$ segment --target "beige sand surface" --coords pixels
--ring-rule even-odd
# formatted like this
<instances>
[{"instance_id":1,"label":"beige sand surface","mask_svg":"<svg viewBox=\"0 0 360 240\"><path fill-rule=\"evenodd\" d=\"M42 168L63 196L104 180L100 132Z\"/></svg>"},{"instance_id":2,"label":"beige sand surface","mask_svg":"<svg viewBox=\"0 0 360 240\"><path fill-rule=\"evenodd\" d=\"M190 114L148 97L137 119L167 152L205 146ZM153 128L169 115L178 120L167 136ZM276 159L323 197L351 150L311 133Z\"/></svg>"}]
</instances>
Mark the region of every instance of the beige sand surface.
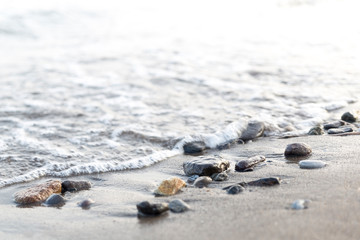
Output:
<instances>
[{"instance_id":1,"label":"beige sand surface","mask_svg":"<svg viewBox=\"0 0 360 240\"><path fill-rule=\"evenodd\" d=\"M360 136L337 137L331 136L311 136L287 139L273 139L267 138L243 145L237 145L227 150L210 152L206 154L220 154L231 162L230 180L213 183L207 188L200 189L189 187L173 197L154 197L152 192L161 181L175 175L186 180L182 170L182 163L193 156L177 156L145 169L70 178L90 180L94 184L91 190L66 194L67 203L60 208L42 206L29 208L18 207L13 201L12 194L21 189L46 180L42 179L36 182L15 185L0 189L0 239L172 239L294 239L360 239ZM175 198L183 199L192 207L191 211L179 214L169 212L161 217L142 219L136 217L136 203L146 200L153 202L168 202ZM312 146L313 153L310 159L327 161L328 166L322 169L312 170L300 169L296 162L288 162L282 155L287 143L304 142ZM253 187L238 195L229 195L221 188L237 182L248 181L271 176L279 177L283 180L280 186L264 188ZM239 173L234 171L235 161L259 154L266 155L267 163L257 168L253 172ZM295 199L311 199L310 207L305 210L292 210L288 208ZM97 202L88 210L84 210L77 206L78 202L90 197Z\"/></svg>"}]
</instances>

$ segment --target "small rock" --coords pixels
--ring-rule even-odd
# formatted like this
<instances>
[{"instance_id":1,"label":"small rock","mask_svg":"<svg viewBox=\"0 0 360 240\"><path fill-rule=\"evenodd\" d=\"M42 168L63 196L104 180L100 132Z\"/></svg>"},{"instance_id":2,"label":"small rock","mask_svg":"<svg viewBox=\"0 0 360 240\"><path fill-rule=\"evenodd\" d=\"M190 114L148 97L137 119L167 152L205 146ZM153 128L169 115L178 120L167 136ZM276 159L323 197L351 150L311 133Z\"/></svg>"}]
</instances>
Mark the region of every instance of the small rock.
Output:
<instances>
[{"instance_id":1,"label":"small rock","mask_svg":"<svg viewBox=\"0 0 360 240\"><path fill-rule=\"evenodd\" d=\"M339 134L349 132L353 132L353 129L351 127L347 127L345 128L333 128L328 130L328 134Z\"/></svg>"},{"instance_id":2,"label":"small rock","mask_svg":"<svg viewBox=\"0 0 360 240\"><path fill-rule=\"evenodd\" d=\"M157 195L164 196L168 196L176 194L180 189L186 186L186 184L182 179L176 177L166 180L165 179L155 191L156 196Z\"/></svg>"},{"instance_id":3,"label":"small rock","mask_svg":"<svg viewBox=\"0 0 360 240\"><path fill-rule=\"evenodd\" d=\"M326 166L327 164L325 162L318 160L303 160L299 162L299 164L300 168L305 169L311 169L322 168Z\"/></svg>"},{"instance_id":4,"label":"small rock","mask_svg":"<svg viewBox=\"0 0 360 240\"><path fill-rule=\"evenodd\" d=\"M249 158L250 159L240 161L236 163L235 168L236 171L244 172L247 171L253 171L253 168L258 164L265 161L266 160L265 156L259 155Z\"/></svg>"},{"instance_id":5,"label":"small rock","mask_svg":"<svg viewBox=\"0 0 360 240\"><path fill-rule=\"evenodd\" d=\"M83 190L87 190L91 188L91 183L87 181L71 181L67 180L63 182L62 183L62 193L67 192L65 191L74 192Z\"/></svg>"},{"instance_id":6,"label":"small rock","mask_svg":"<svg viewBox=\"0 0 360 240\"><path fill-rule=\"evenodd\" d=\"M323 135L324 133L324 131L322 127L321 126L317 126L312 128L311 128L308 133L308 135Z\"/></svg>"},{"instance_id":7,"label":"small rock","mask_svg":"<svg viewBox=\"0 0 360 240\"><path fill-rule=\"evenodd\" d=\"M50 205L60 205L65 203L65 198L58 194L52 194L45 202L45 204Z\"/></svg>"},{"instance_id":8,"label":"small rock","mask_svg":"<svg viewBox=\"0 0 360 240\"><path fill-rule=\"evenodd\" d=\"M227 189L226 190L228 194L234 194L232 195L237 194L242 192L246 189L240 185L234 185L232 186L231 186Z\"/></svg>"},{"instance_id":9,"label":"small rock","mask_svg":"<svg viewBox=\"0 0 360 240\"><path fill-rule=\"evenodd\" d=\"M257 121L250 121L246 129L242 134L240 138L241 139L245 141L252 140L263 135L265 128L264 123Z\"/></svg>"},{"instance_id":10,"label":"small rock","mask_svg":"<svg viewBox=\"0 0 360 240\"><path fill-rule=\"evenodd\" d=\"M226 172L222 172L220 173L215 173L211 175L211 179L214 181L226 181L228 178L228 174Z\"/></svg>"},{"instance_id":11,"label":"small rock","mask_svg":"<svg viewBox=\"0 0 360 240\"><path fill-rule=\"evenodd\" d=\"M327 123L323 125L325 130L327 130L333 128L338 128L344 125L346 123L343 121L336 121L328 123Z\"/></svg>"},{"instance_id":12,"label":"small rock","mask_svg":"<svg viewBox=\"0 0 360 240\"><path fill-rule=\"evenodd\" d=\"M212 181L212 179L211 178L206 176L202 176L202 177L197 178L194 183L194 186L200 188L202 188L208 186Z\"/></svg>"},{"instance_id":13,"label":"small rock","mask_svg":"<svg viewBox=\"0 0 360 240\"><path fill-rule=\"evenodd\" d=\"M184 144L183 149L185 154L194 155L201 154L206 148L205 143L200 141L196 141L198 142L192 142Z\"/></svg>"},{"instance_id":14,"label":"small rock","mask_svg":"<svg viewBox=\"0 0 360 240\"><path fill-rule=\"evenodd\" d=\"M199 176L200 175L193 175L191 176L187 179L188 184L189 183L193 183Z\"/></svg>"},{"instance_id":15,"label":"small rock","mask_svg":"<svg viewBox=\"0 0 360 240\"><path fill-rule=\"evenodd\" d=\"M291 209L296 210L298 210L307 209L310 202L309 200L297 199L299 200L294 201L291 206Z\"/></svg>"},{"instance_id":16,"label":"small rock","mask_svg":"<svg viewBox=\"0 0 360 240\"><path fill-rule=\"evenodd\" d=\"M251 186L257 186L261 187L270 186L279 185L280 183L280 179L277 177L271 177L269 178L264 178L257 180L246 183L246 185Z\"/></svg>"},{"instance_id":17,"label":"small rock","mask_svg":"<svg viewBox=\"0 0 360 240\"><path fill-rule=\"evenodd\" d=\"M228 169L230 165L229 161L223 159L219 156L216 156L212 157L198 157L197 159L183 163L183 167L185 174L189 176L194 175L206 176L210 176L214 173L219 173L224 171Z\"/></svg>"},{"instance_id":18,"label":"small rock","mask_svg":"<svg viewBox=\"0 0 360 240\"><path fill-rule=\"evenodd\" d=\"M49 180L49 181L20 191L14 194L15 202L22 204L29 204L34 203L41 202L45 201L48 197L55 193L61 193L61 181L55 180Z\"/></svg>"},{"instance_id":19,"label":"small rock","mask_svg":"<svg viewBox=\"0 0 360 240\"><path fill-rule=\"evenodd\" d=\"M287 145L286 149L284 153L285 156L305 156L309 155L312 151L310 146L304 143L295 143Z\"/></svg>"},{"instance_id":20,"label":"small rock","mask_svg":"<svg viewBox=\"0 0 360 240\"><path fill-rule=\"evenodd\" d=\"M185 212L186 211L190 209L190 206L184 202L185 201L178 199L176 199L174 200L169 203L169 207L170 211L177 213Z\"/></svg>"},{"instance_id":21,"label":"small rock","mask_svg":"<svg viewBox=\"0 0 360 240\"><path fill-rule=\"evenodd\" d=\"M96 202L95 201L89 198L90 199L83 200L82 202L78 203L79 206L84 209L89 209L92 204Z\"/></svg>"},{"instance_id":22,"label":"small rock","mask_svg":"<svg viewBox=\"0 0 360 240\"><path fill-rule=\"evenodd\" d=\"M350 112L348 112L344 113L341 117L341 120L351 123L356 122L358 118L358 116L357 115Z\"/></svg>"},{"instance_id":23,"label":"small rock","mask_svg":"<svg viewBox=\"0 0 360 240\"><path fill-rule=\"evenodd\" d=\"M151 204L147 201L145 201L136 205L136 206L138 210L138 217L156 216L161 214L169 210L169 207L167 203Z\"/></svg>"}]
</instances>

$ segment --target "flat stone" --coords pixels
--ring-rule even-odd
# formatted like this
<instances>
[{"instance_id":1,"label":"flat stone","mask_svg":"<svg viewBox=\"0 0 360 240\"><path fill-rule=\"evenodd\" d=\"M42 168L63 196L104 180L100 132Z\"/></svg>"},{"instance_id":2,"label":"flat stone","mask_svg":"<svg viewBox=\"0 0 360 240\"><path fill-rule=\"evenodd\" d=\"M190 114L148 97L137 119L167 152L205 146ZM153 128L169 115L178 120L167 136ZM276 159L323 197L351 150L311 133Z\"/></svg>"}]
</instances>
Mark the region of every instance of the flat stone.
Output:
<instances>
[{"instance_id":1,"label":"flat stone","mask_svg":"<svg viewBox=\"0 0 360 240\"><path fill-rule=\"evenodd\" d=\"M236 163L235 168L236 171L244 172L247 171L252 171L255 166L260 163L265 161L266 160L265 156L259 155L249 158L250 159L240 161Z\"/></svg>"},{"instance_id":2,"label":"flat stone","mask_svg":"<svg viewBox=\"0 0 360 240\"><path fill-rule=\"evenodd\" d=\"M198 141L196 142L192 142L184 144L183 149L185 154L193 155L197 155L202 153L206 148L205 143L203 142Z\"/></svg>"},{"instance_id":3,"label":"flat stone","mask_svg":"<svg viewBox=\"0 0 360 240\"><path fill-rule=\"evenodd\" d=\"M61 205L65 203L65 198L58 194L52 194L45 202L45 204L50 205Z\"/></svg>"},{"instance_id":4,"label":"flat stone","mask_svg":"<svg viewBox=\"0 0 360 240\"><path fill-rule=\"evenodd\" d=\"M212 181L212 179L211 178L206 176L202 176L202 177L197 178L194 183L194 186L200 188L202 188L208 186Z\"/></svg>"},{"instance_id":5,"label":"flat stone","mask_svg":"<svg viewBox=\"0 0 360 240\"><path fill-rule=\"evenodd\" d=\"M198 157L198 158L191 161L188 161L183 163L183 167L185 174L189 176L193 175L206 176L210 176L215 173L219 173L224 171L228 169L230 165L229 161L223 159L219 156L216 156L212 157Z\"/></svg>"},{"instance_id":6,"label":"flat stone","mask_svg":"<svg viewBox=\"0 0 360 240\"><path fill-rule=\"evenodd\" d=\"M62 193L67 192L65 191L74 192L83 190L87 190L91 188L91 183L87 181L71 181L67 180L63 182L62 183Z\"/></svg>"},{"instance_id":7,"label":"flat stone","mask_svg":"<svg viewBox=\"0 0 360 240\"><path fill-rule=\"evenodd\" d=\"M265 127L263 122L255 121L250 121L248 124L247 128L243 132L240 138L241 139L245 141L252 140L254 139L262 136L264 132Z\"/></svg>"},{"instance_id":8,"label":"flat stone","mask_svg":"<svg viewBox=\"0 0 360 240\"><path fill-rule=\"evenodd\" d=\"M317 126L312 128L311 128L308 133L308 135L323 135L324 133L324 131L322 127L321 126Z\"/></svg>"},{"instance_id":9,"label":"flat stone","mask_svg":"<svg viewBox=\"0 0 360 240\"><path fill-rule=\"evenodd\" d=\"M333 128L328 130L328 134L338 134L350 132L353 132L353 129L350 127L346 127L344 128Z\"/></svg>"},{"instance_id":10,"label":"flat stone","mask_svg":"<svg viewBox=\"0 0 360 240\"><path fill-rule=\"evenodd\" d=\"M338 128L344 125L346 123L343 121L332 121L334 122L327 123L323 125L325 130L327 130L333 128Z\"/></svg>"},{"instance_id":11,"label":"flat stone","mask_svg":"<svg viewBox=\"0 0 360 240\"><path fill-rule=\"evenodd\" d=\"M226 172L222 172L220 173L215 173L211 175L211 179L214 181L226 181L228 178L228 174Z\"/></svg>"},{"instance_id":12,"label":"flat stone","mask_svg":"<svg viewBox=\"0 0 360 240\"><path fill-rule=\"evenodd\" d=\"M14 198L16 203L23 204L30 204L44 201L50 196L55 193L61 193L61 181L55 180L49 180L49 181L20 191L14 194Z\"/></svg>"},{"instance_id":13,"label":"flat stone","mask_svg":"<svg viewBox=\"0 0 360 240\"><path fill-rule=\"evenodd\" d=\"M310 202L309 200L299 199L295 201L294 201L291 206L291 209L296 210L298 210L307 209Z\"/></svg>"},{"instance_id":14,"label":"flat stone","mask_svg":"<svg viewBox=\"0 0 360 240\"><path fill-rule=\"evenodd\" d=\"M88 209L92 206L91 205L95 203L95 201L89 198L87 199L86 199L78 203L79 206L84 209Z\"/></svg>"},{"instance_id":15,"label":"flat stone","mask_svg":"<svg viewBox=\"0 0 360 240\"><path fill-rule=\"evenodd\" d=\"M313 169L322 168L326 166L327 164L325 162L318 160L303 160L299 162L299 164L300 168L305 169Z\"/></svg>"},{"instance_id":16,"label":"flat stone","mask_svg":"<svg viewBox=\"0 0 360 240\"><path fill-rule=\"evenodd\" d=\"M138 217L157 216L169 210L169 207L167 203L150 204L148 201L144 201L140 203L136 205L136 206L138 210Z\"/></svg>"},{"instance_id":17,"label":"flat stone","mask_svg":"<svg viewBox=\"0 0 360 240\"><path fill-rule=\"evenodd\" d=\"M277 177L272 177L268 178L264 178L257 180L246 183L246 185L251 186L256 186L263 187L279 185L280 183L280 179Z\"/></svg>"},{"instance_id":18,"label":"flat stone","mask_svg":"<svg viewBox=\"0 0 360 240\"><path fill-rule=\"evenodd\" d=\"M284 153L285 156L305 156L309 155L312 151L310 146L304 143L294 143L287 145L287 146Z\"/></svg>"},{"instance_id":19,"label":"flat stone","mask_svg":"<svg viewBox=\"0 0 360 240\"><path fill-rule=\"evenodd\" d=\"M190 206L183 201L184 200L178 199L174 199L176 200L172 200L169 204L169 207L170 211L171 211L175 213L179 213L184 212L190 209Z\"/></svg>"},{"instance_id":20,"label":"flat stone","mask_svg":"<svg viewBox=\"0 0 360 240\"><path fill-rule=\"evenodd\" d=\"M233 195L238 194L244 191L246 189L243 186L239 185L235 185L231 186L227 189L226 190L228 194L232 194Z\"/></svg>"},{"instance_id":21,"label":"flat stone","mask_svg":"<svg viewBox=\"0 0 360 240\"><path fill-rule=\"evenodd\" d=\"M341 116L341 120L351 123L353 123L357 121L358 117L356 114L350 112L346 112Z\"/></svg>"},{"instance_id":22,"label":"flat stone","mask_svg":"<svg viewBox=\"0 0 360 240\"><path fill-rule=\"evenodd\" d=\"M182 179L176 177L166 180L165 179L155 191L156 196L157 195L164 196L170 196L175 194L182 188L186 186L186 184Z\"/></svg>"}]
</instances>

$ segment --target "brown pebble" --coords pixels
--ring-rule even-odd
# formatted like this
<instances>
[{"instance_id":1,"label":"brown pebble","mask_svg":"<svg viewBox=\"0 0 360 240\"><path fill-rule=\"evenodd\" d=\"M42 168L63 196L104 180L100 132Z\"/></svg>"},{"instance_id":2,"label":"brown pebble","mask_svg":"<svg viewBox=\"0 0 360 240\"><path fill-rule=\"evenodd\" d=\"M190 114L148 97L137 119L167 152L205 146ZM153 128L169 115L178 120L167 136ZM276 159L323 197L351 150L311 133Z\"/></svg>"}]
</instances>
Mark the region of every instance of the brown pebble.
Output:
<instances>
[{"instance_id":1,"label":"brown pebble","mask_svg":"<svg viewBox=\"0 0 360 240\"><path fill-rule=\"evenodd\" d=\"M287 146L284 153L285 156L305 156L309 155L312 151L310 146L304 143L294 143L287 145Z\"/></svg>"},{"instance_id":2,"label":"brown pebble","mask_svg":"<svg viewBox=\"0 0 360 240\"><path fill-rule=\"evenodd\" d=\"M22 204L28 204L40 202L44 201L50 196L55 193L61 193L61 181L55 180L49 180L49 181L20 191L14 194L15 202Z\"/></svg>"}]
</instances>

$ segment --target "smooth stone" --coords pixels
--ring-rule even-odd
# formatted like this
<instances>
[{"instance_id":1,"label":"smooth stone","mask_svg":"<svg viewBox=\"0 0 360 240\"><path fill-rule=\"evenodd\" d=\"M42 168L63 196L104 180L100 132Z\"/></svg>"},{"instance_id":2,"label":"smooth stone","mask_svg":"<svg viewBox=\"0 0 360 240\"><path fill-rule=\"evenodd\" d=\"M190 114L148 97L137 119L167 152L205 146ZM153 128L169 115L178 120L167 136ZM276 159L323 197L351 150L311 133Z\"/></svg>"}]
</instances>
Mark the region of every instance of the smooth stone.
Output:
<instances>
[{"instance_id":1,"label":"smooth stone","mask_svg":"<svg viewBox=\"0 0 360 240\"><path fill-rule=\"evenodd\" d=\"M65 191L74 192L83 190L87 190L91 188L91 183L87 181L71 181L67 180L63 182L62 183L62 193L67 192Z\"/></svg>"},{"instance_id":2,"label":"smooth stone","mask_svg":"<svg viewBox=\"0 0 360 240\"><path fill-rule=\"evenodd\" d=\"M238 194L244 191L246 189L240 185L234 185L232 186L231 186L227 189L226 190L228 194L234 194L232 195Z\"/></svg>"},{"instance_id":3,"label":"smooth stone","mask_svg":"<svg viewBox=\"0 0 360 240\"><path fill-rule=\"evenodd\" d=\"M263 122L255 121L250 121L248 124L247 128L245 129L241 135L240 139L244 140L245 141L252 140L254 139L262 136L264 132L265 128L264 124Z\"/></svg>"},{"instance_id":4,"label":"smooth stone","mask_svg":"<svg viewBox=\"0 0 360 240\"><path fill-rule=\"evenodd\" d=\"M230 165L229 161L223 159L219 156L216 156L212 157L198 157L198 158L191 161L188 161L183 163L183 167L184 171L187 176L195 175L204 176L210 176L215 173L219 173L224 171L228 169Z\"/></svg>"},{"instance_id":5,"label":"smooth stone","mask_svg":"<svg viewBox=\"0 0 360 240\"><path fill-rule=\"evenodd\" d=\"M208 186L212 181L212 179L211 178L206 176L202 176L202 177L197 178L194 183L194 186L200 188L202 188Z\"/></svg>"},{"instance_id":6,"label":"smooth stone","mask_svg":"<svg viewBox=\"0 0 360 240\"><path fill-rule=\"evenodd\" d=\"M347 128L333 128L328 130L328 134L339 134L349 132L353 132L353 129L349 127L345 127Z\"/></svg>"},{"instance_id":7,"label":"smooth stone","mask_svg":"<svg viewBox=\"0 0 360 240\"><path fill-rule=\"evenodd\" d=\"M171 211L175 213L179 213L184 212L190 209L190 206L183 201L184 200L178 199L174 199L176 200L172 200L169 204L169 207L170 211Z\"/></svg>"},{"instance_id":8,"label":"smooth stone","mask_svg":"<svg viewBox=\"0 0 360 240\"><path fill-rule=\"evenodd\" d=\"M322 127L321 126L317 126L312 128L311 128L308 133L308 135L323 135L324 133L324 131Z\"/></svg>"},{"instance_id":9,"label":"smooth stone","mask_svg":"<svg viewBox=\"0 0 360 240\"><path fill-rule=\"evenodd\" d=\"M298 199L299 200L294 201L291 206L291 209L296 210L298 210L307 209L310 202L310 200Z\"/></svg>"},{"instance_id":10,"label":"smooth stone","mask_svg":"<svg viewBox=\"0 0 360 240\"><path fill-rule=\"evenodd\" d=\"M144 201L136 205L138 212L138 217L155 216L159 215L169 210L169 207L167 203L150 204L148 201Z\"/></svg>"},{"instance_id":11,"label":"smooth stone","mask_svg":"<svg viewBox=\"0 0 360 240\"><path fill-rule=\"evenodd\" d=\"M215 173L211 175L211 179L214 181L226 181L228 178L228 174L226 172L222 172L220 173Z\"/></svg>"},{"instance_id":12,"label":"smooth stone","mask_svg":"<svg viewBox=\"0 0 360 240\"><path fill-rule=\"evenodd\" d=\"M188 183L192 183L199 177L201 176L198 175L194 175L190 176L187 180Z\"/></svg>"},{"instance_id":13,"label":"smooth stone","mask_svg":"<svg viewBox=\"0 0 360 240\"><path fill-rule=\"evenodd\" d=\"M79 203L78 204L81 208L85 209L89 209L91 205L95 203L95 201L89 198L87 199L86 199Z\"/></svg>"},{"instance_id":14,"label":"smooth stone","mask_svg":"<svg viewBox=\"0 0 360 240\"><path fill-rule=\"evenodd\" d=\"M177 177L176 177L166 180L165 179L155 191L156 196L157 195L164 196L170 196L175 194L182 188L186 186L186 183L181 179Z\"/></svg>"},{"instance_id":15,"label":"smooth stone","mask_svg":"<svg viewBox=\"0 0 360 240\"><path fill-rule=\"evenodd\" d=\"M279 185L280 183L280 179L277 177L272 177L268 178L264 178L257 180L246 183L246 185L251 186L256 186L263 187Z\"/></svg>"},{"instance_id":16,"label":"smooth stone","mask_svg":"<svg viewBox=\"0 0 360 240\"><path fill-rule=\"evenodd\" d=\"M240 161L236 163L235 168L236 171L244 172L247 171L252 171L255 166L260 163L265 161L266 160L265 156L259 155L249 158L250 159Z\"/></svg>"},{"instance_id":17,"label":"smooth stone","mask_svg":"<svg viewBox=\"0 0 360 240\"><path fill-rule=\"evenodd\" d=\"M347 112L345 113L341 116L341 120L351 123L356 122L358 118L359 117L354 114L350 112Z\"/></svg>"},{"instance_id":18,"label":"smooth stone","mask_svg":"<svg viewBox=\"0 0 360 240\"><path fill-rule=\"evenodd\" d=\"M343 121L336 121L328 123L327 123L323 125L325 130L327 130L333 128L338 128L344 125L346 123Z\"/></svg>"},{"instance_id":19,"label":"smooth stone","mask_svg":"<svg viewBox=\"0 0 360 240\"><path fill-rule=\"evenodd\" d=\"M287 146L284 153L285 156L305 156L309 155L312 151L310 146L304 143L294 143L287 145Z\"/></svg>"},{"instance_id":20,"label":"smooth stone","mask_svg":"<svg viewBox=\"0 0 360 240\"><path fill-rule=\"evenodd\" d=\"M184 153L187 154L191 155L195 154L199 154L203 152L206 148L206 147L204 142L196 141L198 142L192 142L184 144L183 149L184 149Z\"/></svg>"},{"instance_id":21,"label":"smooth stone","mask_svg":"<svg viewBox=\"0 0 360 240\"><path fill-rule=\"evenodd\" d=\"M46 201L45 200L50 196L55 193L61 193L61 181L55 180L49 180L49 181L20 191L14 194L14 198L16 203L23 204L29 204Z\"/></svg>"},{"instance_id":22,"label":"smooth stone","mask_svg":"<svg viewBox=\"0 0 360 240\"><path fill-rule=\"evenodd\" d=\"M45 204L50 205L57 205L64 204L65 202L65 198L58 194L52 194L45 202Z\"/></svg>"},{"instance_id":23,"label":"smooth stone","mask_svg":"<svg viewBox=\"0 0 360 240\"><path fill-rule=\"evenodd\" d=\"M328 164L324 162L319 160L303 160L299 162L299 164L300 168L305 169L311 169L322 168L326 166Z\"/></svg>"}]
</instances>

